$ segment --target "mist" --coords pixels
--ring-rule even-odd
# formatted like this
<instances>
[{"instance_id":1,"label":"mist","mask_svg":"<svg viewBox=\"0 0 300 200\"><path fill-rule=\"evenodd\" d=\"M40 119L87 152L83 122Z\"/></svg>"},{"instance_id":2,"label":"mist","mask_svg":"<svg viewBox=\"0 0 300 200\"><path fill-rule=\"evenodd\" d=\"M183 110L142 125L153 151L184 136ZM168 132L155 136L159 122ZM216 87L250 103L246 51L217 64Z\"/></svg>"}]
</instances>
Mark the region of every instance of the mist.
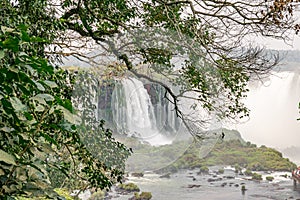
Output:
<instances>
[{"instance_id":1,"label":"mist","mask_svg":"<svg viewBox=\"0 0 300 200\"><path fill-rule=\"evenodd\" d=\"M248 121L237 126L237 128L241 133L245 140L261 145L265 145L279 149L283 149L292 146L300 146L300 121L296 121L300 116L298 106L300 99L300 72L285 72L275 72L268 78L262 81L255 81L250 83L249 86L250 91L246 100L245 101L246 106L250 109L250 117Z\"/></svg>"}]
</instances>

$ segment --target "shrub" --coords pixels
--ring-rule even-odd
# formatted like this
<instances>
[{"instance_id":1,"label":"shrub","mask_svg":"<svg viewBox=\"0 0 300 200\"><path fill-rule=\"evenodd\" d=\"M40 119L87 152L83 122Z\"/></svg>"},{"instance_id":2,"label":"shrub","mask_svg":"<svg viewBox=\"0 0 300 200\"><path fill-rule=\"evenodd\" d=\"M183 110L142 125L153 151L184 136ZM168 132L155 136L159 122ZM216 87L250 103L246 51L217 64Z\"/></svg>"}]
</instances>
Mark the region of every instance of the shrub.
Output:
<instances>
[{"instance_id":1,"label":"shrub","mask_svg":"<svg viewBox=\"0 0 300 200\"><path fill-rule=\"evenodd\" d=\"M103 200L105 196L105 192L104 192L100 190L101 191L98 191L92 194L90 198L87 200Z\"/></svg>"},{"instance_id":2,"label":"shrub","mask_svg":"<svg viewBox=\"0 0 300 200\"><path fill-rule=\"evenodd\" d=\"M272 176L267 176L266 179L268 181L273 181L274 179L274 177Z\"/></svg>"},{"instance_id":3,"label":"shrub","mask_svg":"<svg viewBox=\"0 0 300 200\"><path fill-rule=\"evenodd\" d=\"M117 190L119 190L129 192L139 192L140 190L136 184L132 183L127 183L129 184L120 184L117 186Z\"/></svg>"},{"instance_id":4,"label":"shrub","mask_svg":"<svg viewBox=\"0 0 300 200\"><path fill-rule=\"evenodd\" d=\"M262 180L262 175L257 173L253 173L252 176L252 180Z\"/></svg>"},{"instance_id":5,"label":"shrub","mask_svg":"<svg viewBox=\"0 0 300 200\"><path fill-rule=\"evenodd\" d=\"M222 168L218 170L219 175L220 174L223 174L224 173L224 169Z\"/></svg>"},{"instance_id":6,"label":"shrub","mask_svg":"<svg viewBox=\"0 0 300 200\"><path fill-rule=\"evenodd\" d=\"M200 173L208 173L209 172L209 168L206 166L202 166L200 169Z\"/></svg>"},{"instance_id":7,"label":"shrub","mask_svg":"<svg viewBox=\"0 0 300 200\"><path fill-rule=\"evenodd\" d=\"M151 192L143 192L140 194L136 192L133 197L129 198L129 200L149 200L153 197L152 196Z\"/></svg>"},{"instance_id":8,"label":"shrub","mask_svg":"<svg viewBox=\"0 0 300 200\"><path fill-rule=\"evenodd\" d=\"M252 176L253 174L251 170L249 169L245 169L247 170L243 173L247 176Z\"/></svg>"}]
</instances>

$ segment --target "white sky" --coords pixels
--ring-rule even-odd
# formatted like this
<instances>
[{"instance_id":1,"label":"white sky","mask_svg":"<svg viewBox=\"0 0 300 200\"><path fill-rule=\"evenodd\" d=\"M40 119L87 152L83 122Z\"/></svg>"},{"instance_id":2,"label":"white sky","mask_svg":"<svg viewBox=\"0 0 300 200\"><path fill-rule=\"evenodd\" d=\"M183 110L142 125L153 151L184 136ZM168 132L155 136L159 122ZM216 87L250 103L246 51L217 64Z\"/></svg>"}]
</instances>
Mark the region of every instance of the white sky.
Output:
<instances>
[{"instance_id":1,"label":"white sky","mask_svg":"<svg viewBox=\"0 0 300 200\"><path fill-rule=\"evenodd\" d=\"M272 49L281 50L300 50L300 35L298 35L294 37L293 40L286 43L285 42L281 40L271 39L263 40L262 38L262 44L268 48Z\"/></svg>"}]
</instances>

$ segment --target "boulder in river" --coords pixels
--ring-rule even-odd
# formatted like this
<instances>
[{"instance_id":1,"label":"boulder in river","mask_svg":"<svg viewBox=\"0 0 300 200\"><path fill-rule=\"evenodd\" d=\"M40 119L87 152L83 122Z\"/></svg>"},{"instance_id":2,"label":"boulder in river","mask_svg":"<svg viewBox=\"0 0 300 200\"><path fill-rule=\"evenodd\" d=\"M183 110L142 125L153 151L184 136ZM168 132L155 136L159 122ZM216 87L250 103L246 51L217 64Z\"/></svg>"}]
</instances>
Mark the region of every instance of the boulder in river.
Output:
<instances>
[{"instance_id":1,"label":"boulder in river","mask_svg":"<svg viewBox=\"0 0 300 200\"><path fill-rule=\"evenodd\" d=\"M130 174L132 175L130 176L137 177L142 177L145 175L141 172L134 172Z\"/></svg>"},{"instance_id":2,"label":"boulder in river","mask_svg":"<svg viewBox=\"0 0 300 200\"><path fill-rule=\"evenodd\" d=\"M168 174L161 175L159 178L171 178L170 173L166 173Z\"/></svg>"},{"instance_id":3,"label":"boulder in river","mask_svg":"<svg viewBox=\"0 0 300 200\"><path fill-rule=\"evenodd\" d=\"M201 185L193 184L186 186L189 188L197 188L201 187Z\"/></svg>"},{"instance_id":4,"label":"boulder in river","mask_svg":"<svg viewBox=\"0 0 300 200\"><path fill-rule=\"evenodd\" d=\"M140 193L140 194L136 192L136 193L133 194L135 195L127 200L149 200L153 197L152 196L151 192L144 192Z\"/></svg>"},{"instance_id":5,"label":"boulder in river","mask_svg":"<svg viewBox=\"0 0 300 200\"><path fill-rule=\"evenodd\" d=\"M219 177L217 178L210 178L206 180L209 182L221 181L223 179Z\"/></svg>"}]
</instances>

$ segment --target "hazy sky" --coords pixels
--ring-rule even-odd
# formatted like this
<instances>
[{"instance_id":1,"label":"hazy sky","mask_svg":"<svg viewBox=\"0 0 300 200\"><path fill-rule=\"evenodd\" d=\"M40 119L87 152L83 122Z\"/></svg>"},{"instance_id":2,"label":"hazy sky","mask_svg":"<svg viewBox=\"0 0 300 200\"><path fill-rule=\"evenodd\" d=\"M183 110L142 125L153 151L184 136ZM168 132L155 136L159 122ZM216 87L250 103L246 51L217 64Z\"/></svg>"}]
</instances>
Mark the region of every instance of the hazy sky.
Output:
<instances>
[{"instance_id":1,"label":"hazy sky","mask_svg":"<svg viewBox=\"0 0 300 200\"><path fill-rule=\"evenodd\" d=\"M257 37L256 36L255 41L263 46L266 46L266 48L274 49L279 50L300 50L300 35L295 35L297 36L293 36L291 41L287 41L286 43L282 40L272 39L268 38L268 39L261 37Z\"/></svg>"}]
</instances>

